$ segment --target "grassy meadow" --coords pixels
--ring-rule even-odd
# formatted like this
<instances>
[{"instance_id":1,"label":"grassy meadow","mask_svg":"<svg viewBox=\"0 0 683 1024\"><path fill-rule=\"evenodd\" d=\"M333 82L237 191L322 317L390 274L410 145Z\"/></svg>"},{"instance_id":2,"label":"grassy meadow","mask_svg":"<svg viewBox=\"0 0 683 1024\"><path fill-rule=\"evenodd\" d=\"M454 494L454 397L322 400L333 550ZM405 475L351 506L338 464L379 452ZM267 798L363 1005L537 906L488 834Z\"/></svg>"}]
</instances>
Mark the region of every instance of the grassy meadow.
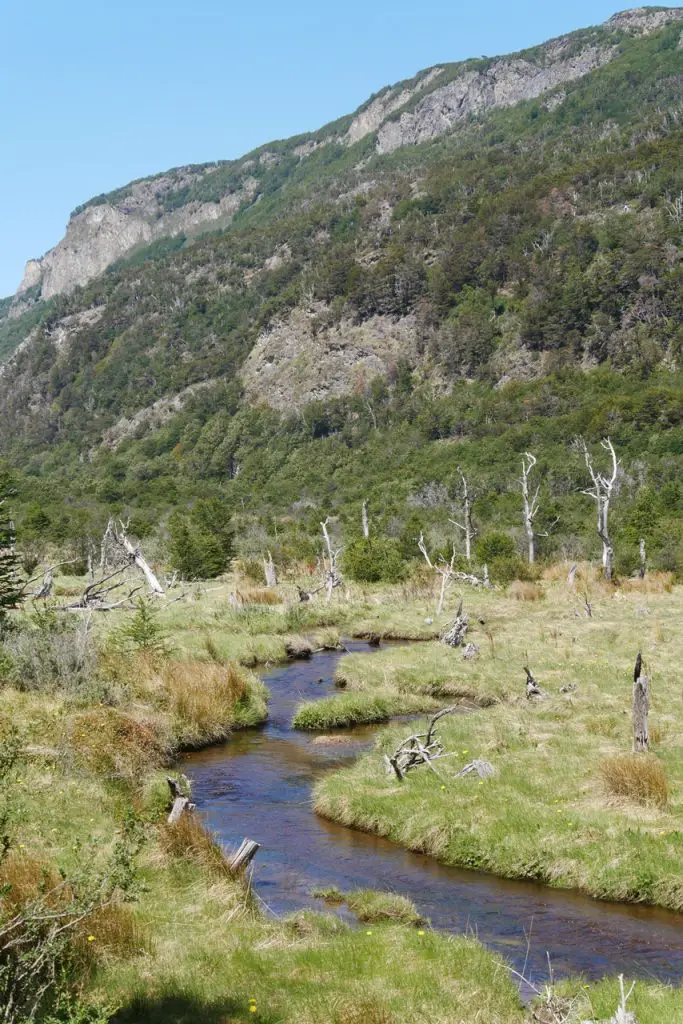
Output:
<instances>
[{"instance_id":1,"label":"grassy meadow","mask_svg":"<svg viewBox=\"0 0 683 1024\"><path fill-rule=\"evenodd\" d=\"M22 611L22 630L7 639L0 691L0 740L19 734L21 758L4 786L0 832L7 837L8 854L0 860L0 884L8 907L32 899L49 878L76 879L116 860L117 838L132 819L141 837L134 881L112 905L84 916L72 933L68 993L41 1018L48 1024L100 1024L269 1022L402 1024L420 1018L439 1024L523 1024L608 1019L618 1004L613 980L585 988L579 981L560 984L532 1010L521 1003L517 985L502 961L471 937L434 934L409 901L395 893L321 893L332 908L343 902L359 922L354 928L333 915L302 912L281 920L268 914L244 878L231 875L224 856L195 816L168 827L166 771L181 750L216 742L267 717L267 692L252 668L337 645L343 635L424 641L413 645L387 645L371 655L345 654L338 667L339 694L299 711L300 716L323 706L320 729L461 704L465 713L447 717L439 728L451 757L440 764L441 779L417 770L401 785L386 776L382 755L413 728L398 722L379 733L377 747L352 767L323 777L315 795L321 813L454 863L581 889L594 895L682 907L680 691L676 669L683 591L661 578L610 590L588 578L594 617L585 617L582 581L574 592L559 578L503 592L466 591L465 602L480 655L470 662L435 639L453 615L460 592L451 592L443 616L434 619L433 587L424 582L337 592L331 601L299 605L286 585L274 596L234 581L193 589L183 600L160 605L152 626L133 635L131 612L95 617L85 640L80 616L67 616L69 625ZM639 761L661 767L666 793L650 781L643 791L617 758L630 753L630 670L639 646L653 679L651 726L653 754ZM683 1020L683 996L668 987L638 981L633 997L640 1024ZM456 770L475 756L491 760L498 772L490 783L454 778ZM523 665L528 662L549 698L535 703L525 701ZM59 577L56 602L80 591L83 581ZM369 701L379 702L378 718L368 718ZM577 688L565 695L558 690L568 682Z\"/></svg>"},{"instance_id":2,"label":"grassy meadow","mask_svg":"<svg viewBox=\"0 0 683 1024\"><path fill-rule=\"evenodd\" d=\"M416 727L403 723L381 732L376 748L352 766L320 780L315 796L316 811L335 821L378 834L449 864L580 890L597 898L641 902L683 911L683 731L679 655L682 640L683 591L663 576L609 588L591 578L570 588L560 579L515 588L507 593L468 592L464 597L479 655L471 660L435 641L408 648L390 647L371 656L355 654L342 659L337 672L347 685L340 702L357 693L369 699L389 693L408 702L427 693L444 705L462 703L462 712L442 719L438 731L450 756L438 765L439 778L424 768L411 772L401 784L385 770L384 758ZM633 664L640 649L652 682L650 721L651 754L631 756L631 693ZM457 771L474 758L490 760L497 773L484 784L475 775L456 779ZM525 665L530 667L544 692L544 699L528 700L525 695ZM585 615L584 585L589 586L592 617Z\"/></svg>"}]
</instances>

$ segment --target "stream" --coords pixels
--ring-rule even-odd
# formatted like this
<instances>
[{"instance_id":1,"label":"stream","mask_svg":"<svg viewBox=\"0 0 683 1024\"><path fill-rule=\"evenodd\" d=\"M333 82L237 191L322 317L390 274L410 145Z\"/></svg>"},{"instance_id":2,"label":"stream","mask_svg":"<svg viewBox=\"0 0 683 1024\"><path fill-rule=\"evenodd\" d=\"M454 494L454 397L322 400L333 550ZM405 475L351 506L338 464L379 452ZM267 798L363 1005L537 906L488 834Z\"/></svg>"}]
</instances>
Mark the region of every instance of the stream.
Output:
<instances>
[{"instance_id":1,"label":"stream","mask_svg":"<svg viewBox=\"0 0 683 1024\"><path fill-rule=\"evenodd\" d=\"M335 693L332 678L341 653L327 652L261 673L270 691L269 719L262 727L236 733L224 744L193 753L183 759L182 769L192 781L193 797L209 826L228 847L237 847L245 835L263 845L255 861L254 883L257 894L277 916L306 907L330 910L311 895L311 890L333 886L343 891L366 888L394 891L409 896L433 927L455 933L471 932L534 983L548 980L548 956L556 977L581 974L591 980L620 973L680 983L683 979L683 915L648 907L600 902L566 890L551 889L533 883L502 880L489 875L443 866L433 859L407 851L383 839L354 831L319 818L312 810L311 787L320 773L349 763L371 744L378 727L361 727L345 731L341 745L315 743L315 735L292 730L291 720L298 703ZM349 651L372 651L365 642L347 641Z\"/></svg>"}]
</instances>

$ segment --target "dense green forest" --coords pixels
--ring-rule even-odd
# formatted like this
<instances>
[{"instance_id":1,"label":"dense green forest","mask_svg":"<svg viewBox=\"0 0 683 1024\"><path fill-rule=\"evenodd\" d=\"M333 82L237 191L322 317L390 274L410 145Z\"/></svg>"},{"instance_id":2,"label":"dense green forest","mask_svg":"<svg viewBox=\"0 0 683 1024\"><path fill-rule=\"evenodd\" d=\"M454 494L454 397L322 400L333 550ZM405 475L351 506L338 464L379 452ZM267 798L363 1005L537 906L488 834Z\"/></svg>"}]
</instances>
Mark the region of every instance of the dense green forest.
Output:
<instances>
[{"instance_id":1,"label":"dense green forest","mask_svg":"<svg viewBox=\"0 0 683 1024\"><path fill-rule=\"evenodd\" d=\"M88 285L12 319L0 308L0 357L32 332L0 377L1 455L16 484L18 530L37 543L81 544L99 532L111 511L129 515L138 535L166 538L169 513L197 518L198 499L214 498L233 516L239 553L251 558L270 546L280 559L314 556L321 517L335 515L349 539L358 532L360 503L367 498L376 533L391 540L404 559L416 556L415 537L423 527L437 545L449 544L459 500L459 465L468 474L475 497L474 517L480 533L504 529L521 545L520 458L527 449L539 457L541 555L583 557L598 551L584 462L571 445L579 434L594 446L607 434L617 447L622 469L614 508L618 568L633 571L639 538L645 535L653 564L683 570L683 375L680 370L683 341L683 132L681 23L644 37L613 35L620 52L612 62L546 97L471 120L449 136L380 156L371 135L348 147L338 140L347 118L302 162L287 143L267 147L279 157L260 177L257 196L242 207L228 229L196 238L164 240L121 261ZM416 345L381 374L349 383L346 394L294 403L288 412L270 408L267 395L246 401L241 372L257 340L296 311L304 310L314 335L382 319L410 322ZM237 171L227 162L184 192L165 195L170 206L219 195ZM70 324L69 343L59 342L63 323Z\"/></svg>"}]
</instances>

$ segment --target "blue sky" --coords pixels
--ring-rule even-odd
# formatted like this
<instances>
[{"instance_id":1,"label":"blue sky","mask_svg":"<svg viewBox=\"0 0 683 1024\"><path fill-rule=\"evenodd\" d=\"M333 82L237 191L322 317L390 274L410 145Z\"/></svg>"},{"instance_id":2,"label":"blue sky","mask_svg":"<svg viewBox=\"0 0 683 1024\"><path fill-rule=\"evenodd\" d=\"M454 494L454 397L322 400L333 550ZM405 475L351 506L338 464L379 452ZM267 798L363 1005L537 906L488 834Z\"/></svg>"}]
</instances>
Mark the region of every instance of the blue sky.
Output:
<instances>
[{"instance_id":1,"label":"blue sky","mask_svg":"<svg viewBox=\"0 0 683 1024\"><path fill-rule=\"evenodd\" d=\"M137 178L181 164L236 157L263 142L315 128L354 109L373 91L436 63L517 50L578 27L599 23L619 9L618 0L576 0L572 3L451 0L347 0L344 4L296 0L254 3L222 0L118 0L114 3L78 0L0 0L0 141L0 297L17 288L26 258L40 255L60 239L71 209L88 198Z\"/></svg>"}]
</instances>

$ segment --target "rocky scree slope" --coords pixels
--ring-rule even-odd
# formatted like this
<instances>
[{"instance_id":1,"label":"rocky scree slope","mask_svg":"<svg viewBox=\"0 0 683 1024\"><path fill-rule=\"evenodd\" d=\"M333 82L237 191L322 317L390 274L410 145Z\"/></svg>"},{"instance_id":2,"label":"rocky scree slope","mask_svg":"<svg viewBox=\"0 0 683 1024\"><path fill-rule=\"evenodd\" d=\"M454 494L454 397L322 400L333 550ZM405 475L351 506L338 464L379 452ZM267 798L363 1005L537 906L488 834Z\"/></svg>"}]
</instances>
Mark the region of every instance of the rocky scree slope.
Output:
<instances>
[{"instance_id":1,"label":"rocky scree slope","mask_svg":"<svg viewBox=\"0 0 683 1024\"><path fill-rule=\"evenodd\" d=\"M571 34L507 58L474 60L432 68L403 83L383 90L352 115L313 133L257 150L240 160L180 168L132 183L113 193L96 197L72 213L64 239L42 257L29 261L9 315L20 315L35 298L47 299L85 284L127 254L163 238L185 236L228 225L237 212L279 186L288 176L276 173L281 164L286 172L290 163L306 161L319 149L339 145L353 147L372 134L375 152L382 154L438 138L453 131L473 117L539 97L588 74L613 59L619 52L618 39L625 33L645 35L683 17L683 9L638 8L614 16L602 27ZM555 93L550 103L560 103L563 95Z\"/></svg>"}]
</instances>

